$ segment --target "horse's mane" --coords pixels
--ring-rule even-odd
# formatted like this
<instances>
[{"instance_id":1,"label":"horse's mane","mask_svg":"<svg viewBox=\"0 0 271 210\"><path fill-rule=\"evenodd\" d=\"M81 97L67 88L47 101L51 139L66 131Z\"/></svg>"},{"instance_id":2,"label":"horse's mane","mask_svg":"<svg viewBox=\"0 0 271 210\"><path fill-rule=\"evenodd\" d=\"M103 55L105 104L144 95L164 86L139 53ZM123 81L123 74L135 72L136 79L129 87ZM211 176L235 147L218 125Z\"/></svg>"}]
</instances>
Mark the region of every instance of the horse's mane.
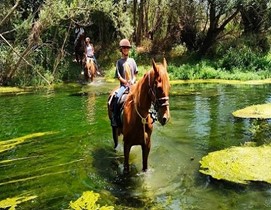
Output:
<instances>
[{"instance_id":1,"label":"horse's mane","mask_svg":"<svg viewBox=\"0 0 271 210\"><path fill-rule=\"evenodd\" d=\"M144 75L133 87L130 93L130 94L132 98L131 99L135 101L133 102L139 105L140 105L140 99L142 94L144 95L148 94L148 90L149 92L151 87L152 88L154 84L154 82L157 76L157 78L160 82L161 80L162 88L163 90L168 91L169 87L170 88L168 76L167 72L165 68L162 64L156 64L157 72L158 70L158 75L154 75L156 74L153 68L153 67L147 72ZM147 84L147 92L142 91L143 87L144 89Z\"/></svg>"}]
</instances>

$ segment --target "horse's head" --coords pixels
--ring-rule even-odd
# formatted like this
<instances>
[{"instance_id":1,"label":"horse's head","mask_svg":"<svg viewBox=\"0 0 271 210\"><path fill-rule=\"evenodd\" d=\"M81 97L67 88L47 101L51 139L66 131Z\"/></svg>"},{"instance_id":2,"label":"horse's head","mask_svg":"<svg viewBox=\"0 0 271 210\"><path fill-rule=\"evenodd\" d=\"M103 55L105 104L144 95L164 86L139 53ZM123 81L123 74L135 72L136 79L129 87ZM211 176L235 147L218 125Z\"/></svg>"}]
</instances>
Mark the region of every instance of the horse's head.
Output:
<instances>
[{"instance_id":1,"label":"horse's head","mask_svg":"<svg viewBox=\"0 0 271 210\"><path fill-rule=\"evenodd\" d=\"M153 99L155 110L157 111L158 117L158 121L162 124L160 125L165 125L168 121L170 117L169 104L169 88L170 90L169 77L167 71L167 63L165 57L162 64L157 65L153 59L152 62L154 73L154 84L152 89L153 95Z\"/></svg>"},{"instance_id":2,"label":"horse's head","mask_svg":"<svg viewBox=\"0 0 271 210\"><path fill-rule=\"evenodd\" d=\"M76 42L74 44L75 50L76 52L80 51L81 52L85 50L85 35L84 33L80 33L78 36L78 40L76 40Z\"/></svg>"}]
</instances>

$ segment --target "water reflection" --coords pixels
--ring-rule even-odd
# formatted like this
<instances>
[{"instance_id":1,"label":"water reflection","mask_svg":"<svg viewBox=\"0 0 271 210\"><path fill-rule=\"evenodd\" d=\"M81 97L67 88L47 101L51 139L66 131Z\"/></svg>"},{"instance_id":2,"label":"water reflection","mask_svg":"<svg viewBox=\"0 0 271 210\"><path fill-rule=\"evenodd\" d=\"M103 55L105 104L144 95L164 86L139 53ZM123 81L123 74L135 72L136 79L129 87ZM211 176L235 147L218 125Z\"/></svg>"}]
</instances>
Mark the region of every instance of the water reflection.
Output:
<instances>
[{"instance_id":1,"label":"water reflection","mask_svg":"<svg viewBox=\"0 0 271 210\"><path fill-rule=\"evenodd\" d=\"M88 122L91 123L95 122L95 109L96 111L95 105L96 107L95 103L96 97L95 93L88 93L87 98L87 102L86 100L87 106L86 113Z\"/></svg>"}]
</instances>

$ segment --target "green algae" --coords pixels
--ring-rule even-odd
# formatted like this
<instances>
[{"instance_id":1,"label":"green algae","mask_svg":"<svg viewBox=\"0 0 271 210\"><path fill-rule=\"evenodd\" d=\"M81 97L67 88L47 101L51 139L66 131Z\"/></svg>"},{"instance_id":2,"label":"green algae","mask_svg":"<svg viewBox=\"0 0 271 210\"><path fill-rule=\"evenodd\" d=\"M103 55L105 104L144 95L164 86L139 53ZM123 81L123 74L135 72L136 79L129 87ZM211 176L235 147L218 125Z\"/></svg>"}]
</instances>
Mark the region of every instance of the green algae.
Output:
<instances>
[{"instance_id":1,"label":"green algae","mask_svg":"<svg viewBox=\"0 0 271 210\"><path fill-rule=\"evenodd\" d=\"M24 196L22 196L10 198L6 198L5 200L0 201L0 209L4 209L15 210L18 205L18 204L37 198L37 196L33 195L32 196L28 195Z\"/></svg>"},{"instance_id":2,"label":"green algae","mask_svg":"<svg viewBox=\"0 0 271 210\"><path fill-rule=\"evenodd\" d=\"M55 132L38 132L40 133L35 133L23 136L18 138L10 139L11 140L0 141L0 153L1 153L5 151L13 149L13 148L19 144L20 144L27 140L32 138L39 137L46 135L52 134Z\"/></svg>"},{"instance_id":3,"label":"green algae","mask_svg":"<svg viewBox=\"0 0 271 210\"><path fill-rule=\"evenodd\" d=\"M200 160L201 167L199 171L204 174L209 175L216 179L220 180L224 180L236 183L247 184L251 181L259 181L269 183L271 184L271 146L269 145L258 147L244 146L238 147L234 147L227 149L209 153L207 156L203 157L201 161Z\"/></svg>"},{"instance_id":4,"label":"green algae","mask_svg":"<svg viewBox=\"0 0 271 210\"><path fill-rule=\"evenodd\" d=\"M248 118L265 119L270 119L271 117L271 103L267 103L269 104L262 104L249 106L239 110L235 111L232 113L234 117L243 118Z\"/></svg>"},{"instance_id":5,"label":"green algae","mask_svg":"<svg viewBox=\"0 0 271 210\"><path fill-rule=\"evenodd\" d=\"M75 201L73 203L71 200L70 205L70 207L75 210L112 210L115 208L112 206L101 206L95 202L99 201L98 200L101 194L95 193L92 191L85 191L87 192L83 192L82 196Z\"/></svg>"},{"instance_id":6,"label":"green algae","mask_svg":"<svg viewBox=\"0 0 271 210\"><path fill-rule=\"evenodd\" d=\"M233 80L215 79L196 79L194 80L174 80L170 81L171 86L172 85L181 84L205 84L209 83L214 84L221 84L238 85L240 84L245 85L256 85L269 84L271 83L271 79L257 80L248 80L244 81L238 80Z\"/></svg>"}]
</instances>

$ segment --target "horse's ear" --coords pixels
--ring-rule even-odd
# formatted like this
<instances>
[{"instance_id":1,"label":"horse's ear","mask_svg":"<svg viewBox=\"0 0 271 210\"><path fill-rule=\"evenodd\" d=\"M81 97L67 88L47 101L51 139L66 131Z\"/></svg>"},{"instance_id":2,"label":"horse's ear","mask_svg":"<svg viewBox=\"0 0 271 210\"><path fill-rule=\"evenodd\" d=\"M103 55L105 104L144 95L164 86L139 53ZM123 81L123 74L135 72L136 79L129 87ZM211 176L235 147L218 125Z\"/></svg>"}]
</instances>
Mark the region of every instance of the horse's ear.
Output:
<instances>
[{"instance_id":1,"label":"horse's ear","mask_svg":"<svg viewBox=\"0 0 271 210\"><path fill-rule=\"evenodd\" d=\"M166 70L167 68L167 62L165 58L163 60L163 65Z\"/></svg>"},{"instance_id":2,"label":"horse's ear","mask_svg":"<svg viewBox=\"0 0 271 210\"><path fill-rule=\"evenodd\" d=\"M155 59L152 59L152 63L153 69L155 73L155 75L159 75L158 69L154 60Z\"/></svg>"}]
</instances>

